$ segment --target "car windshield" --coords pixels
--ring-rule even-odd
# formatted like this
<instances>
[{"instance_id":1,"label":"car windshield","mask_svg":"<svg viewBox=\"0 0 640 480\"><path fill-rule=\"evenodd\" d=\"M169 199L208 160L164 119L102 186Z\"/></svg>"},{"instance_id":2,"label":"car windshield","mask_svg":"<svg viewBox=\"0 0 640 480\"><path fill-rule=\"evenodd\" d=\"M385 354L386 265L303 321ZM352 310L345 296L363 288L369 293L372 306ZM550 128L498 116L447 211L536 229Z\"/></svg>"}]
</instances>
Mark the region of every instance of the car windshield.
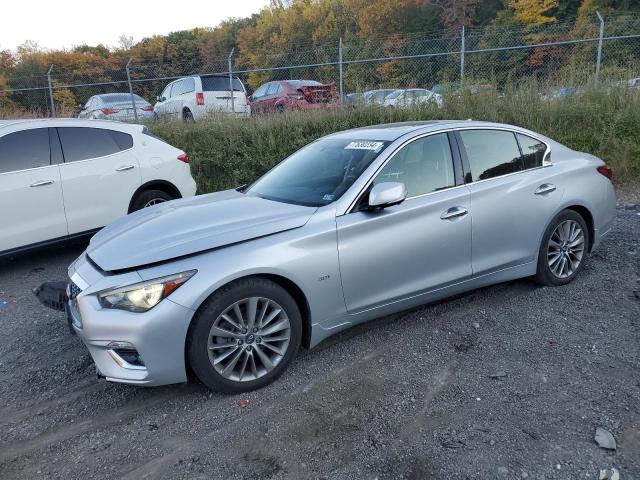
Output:
<instances>
[{"instance_id":1,"label":"car windshield","mask_svg":"<svg viewBox=\"0 0 640 480\"><path fill-rule=\"evenodd\" d=\"M394 99L400 96L403 92L403 90L396 90L385 97L385 100Z\"/></svg>"},{"instance_id":2,"label":"car windshield","mask_svg":"<svg viewBox=\"0 0 640 480\"><path fill-rule=\"evenodd\" d=\"M308 206L323 206L338 200L390 142L382 141L335 138L325 138L312 143L293 154L259 179L246 190L246 194L271 200Z\"/></svg>"}]
</instances>

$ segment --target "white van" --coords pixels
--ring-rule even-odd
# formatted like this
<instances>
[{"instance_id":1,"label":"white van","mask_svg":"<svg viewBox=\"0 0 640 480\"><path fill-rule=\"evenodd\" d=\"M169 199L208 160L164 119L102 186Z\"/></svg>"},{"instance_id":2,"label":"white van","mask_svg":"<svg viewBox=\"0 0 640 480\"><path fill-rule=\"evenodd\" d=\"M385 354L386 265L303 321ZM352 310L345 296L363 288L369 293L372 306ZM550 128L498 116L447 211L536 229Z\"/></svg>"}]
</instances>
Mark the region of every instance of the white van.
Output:
<instances>
[{"instance_id":1,"label":"white van","mask_svg":"<svg viewBox=\"0 0 640 480\"><path fill-rule=\"evenodd\" d=\"M160 96L158 96L154 111L158 119L170 119L188 121L199 120L208 115L220 113L233 113L237 115L248 116L250 111L245 88L241 80L237 77L232 77L233 97L230 93L230 81L227 75L201 75L180 78L167 85Z\"/></svg>"}]
</instances>

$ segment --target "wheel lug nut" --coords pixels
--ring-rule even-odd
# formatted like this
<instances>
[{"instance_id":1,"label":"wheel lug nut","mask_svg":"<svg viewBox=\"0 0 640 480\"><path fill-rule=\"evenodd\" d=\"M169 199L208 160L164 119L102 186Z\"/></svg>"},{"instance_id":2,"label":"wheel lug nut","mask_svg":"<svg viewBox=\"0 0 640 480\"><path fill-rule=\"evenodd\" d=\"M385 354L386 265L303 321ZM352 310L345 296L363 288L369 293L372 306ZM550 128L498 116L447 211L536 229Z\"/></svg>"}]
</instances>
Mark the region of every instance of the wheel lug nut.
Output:
<instances>
[{"instance_id":1,"label":"wheel lug nut","mask_svg":"<svg viewBox=\"0 0 640 480\"><path fill-rule=\"evenodd\" d=\"M251 346L247 346L246 349L246 350L250 352L252 351L252 347Z\"/></svg>"},{"instance_id":2,"label":"wheel lug nut","mask_svg":"<svg viewBox=\"0 0 640 480\"><path fill-rule=\"evenodd\" d=\"M243 343L242 339L238 339L237 342L238 345L242 345Z\"/></svg>"},{"instance_id":3,"label":"wheel lug nut","mask_svg":"<svg viewBox=\"0 0 640 480\"><path fill-rule=\"evenodd\" d=\"M261 338L259 337L256 338L256 343L261 343Z\"/></svg>"},{"instance_id":4,"label":"wheel lug nut","mask_svg":"<svg viewBox=\"0 0 640 480\"><path fill-rule=\"evenodd\" d=\"M241 334L245 334L247 333L247 329L245 328L243 328L241 332L243 333Z\"/></svg>"},{"instance_id":5,"label":"wheel lug nut","mask_svg":"<svg viewBox=\"0 0 640 480\"><path fill-rule=\"evenodd\" d=\"M258 328L256 327L254 327L253 330L254 333L258 332Z\"/></svg>"}]
</instances>

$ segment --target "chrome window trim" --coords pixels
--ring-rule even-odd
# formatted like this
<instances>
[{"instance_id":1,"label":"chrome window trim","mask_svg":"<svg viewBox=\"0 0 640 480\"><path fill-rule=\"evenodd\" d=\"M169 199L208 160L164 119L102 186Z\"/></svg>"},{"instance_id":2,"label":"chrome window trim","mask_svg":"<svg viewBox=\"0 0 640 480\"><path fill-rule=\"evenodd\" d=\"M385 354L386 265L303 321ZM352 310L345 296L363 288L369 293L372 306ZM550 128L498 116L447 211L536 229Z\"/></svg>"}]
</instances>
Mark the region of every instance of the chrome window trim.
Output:
<instances>
[{"instance_id":1,"label":"chrome window trim","mask_svg":"<svg viewBox=\"0 0 640 480\"><path fill-rule=\"evenodd\" d=\"M520 146L515 135L517 133L530 137L544 144L546 148L543 158L543 162L551 154L551 145L537 136L526 132L507 127L493 126L461 126L459 127L447 127L442 129L420 134L410 138L401 143L376 170L371 176L364 186L355 196L343 213L336 215L337 217L349 214L354 212L355 205L363 192L367 190L377 175L384 167L403 147L412 142L419 139L436 134L458 131L471 130L492 130L505 131L513 133L519 148ZM432 192L411 197L407 197L404 201L449 190L463 186L480 183L536 170L553 166L553 164L549 164L538 167L531 168L494 177L454 186Z\"/></svg>"},{"instance_id":2,"label":"chrome window trim","mask_svg":"<svg viewBox=\"0 0 640 480\"><path fill-rule=\"evenodd\" d=\"M4 172L0 172L0 176L5 175L20 173L32 171L47 168L56 167L60 167L58 166L62 164L56 164L52 165L47 165L38 167L34 167L26 169L12 171Z\"/></svg>"}]
</instances>

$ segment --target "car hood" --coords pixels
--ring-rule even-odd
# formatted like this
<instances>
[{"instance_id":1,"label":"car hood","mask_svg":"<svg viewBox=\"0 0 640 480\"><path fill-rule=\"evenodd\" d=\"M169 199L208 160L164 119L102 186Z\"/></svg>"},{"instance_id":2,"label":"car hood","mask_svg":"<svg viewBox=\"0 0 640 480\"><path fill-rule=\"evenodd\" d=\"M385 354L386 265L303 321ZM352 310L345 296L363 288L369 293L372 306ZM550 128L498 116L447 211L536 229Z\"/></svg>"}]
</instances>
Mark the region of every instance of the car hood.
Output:
<instances>
[{"instance_id":1,"label":"car hood","mask_svg":"<svg viewBox=\"0 0 640 480\"><path fill-rule=\"evenodd\" d=\"M304 226L317 208L281 203L243 194L233 190L221 192L168 202L144 209L117 220L94 235L87 250L89 258L105 271L122 270L164 261Z\"/></svg>"}]
</instances>

